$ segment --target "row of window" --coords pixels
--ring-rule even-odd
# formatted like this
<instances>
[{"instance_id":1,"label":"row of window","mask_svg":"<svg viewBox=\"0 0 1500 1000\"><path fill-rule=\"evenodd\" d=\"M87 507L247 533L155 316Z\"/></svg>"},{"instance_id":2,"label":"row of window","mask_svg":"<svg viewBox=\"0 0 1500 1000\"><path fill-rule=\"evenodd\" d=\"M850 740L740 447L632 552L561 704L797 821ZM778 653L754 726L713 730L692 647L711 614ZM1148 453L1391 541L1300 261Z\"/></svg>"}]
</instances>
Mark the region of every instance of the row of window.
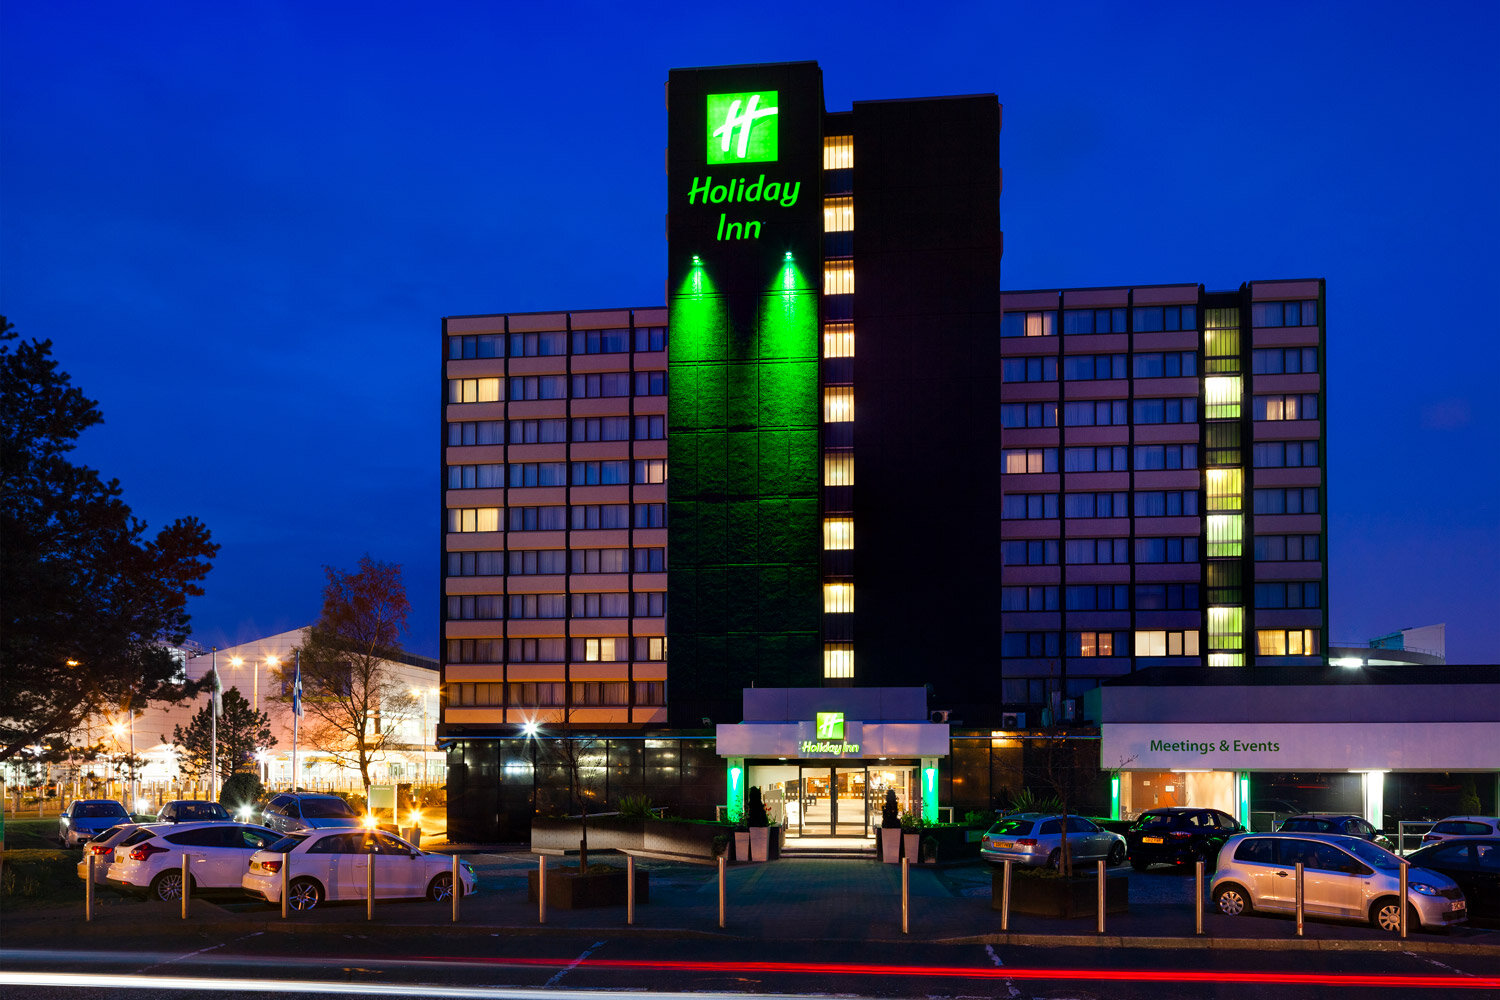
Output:
<instances>
[{"instance_id":1,"label":"row of window","mask_svg":"<svg viewBox=\"0 0 1500 1000\"><path fill-rule=\"evenodd\" d=\"M1280 348L1256 349L1252 351L1252 374L1281 374L1314 373L1318 371L1318 350L1313 347L1293 348Z\"/></svg>"},{"instance_id":2,"label":"row of window","mask_svg":"<svg viewBox=\"0 0 1500 1000\"><path fill-rule=\"evenodd\" d=\"M1253 398L1253 419L1274 421L1287 420L1318 420L1318 396L1314 394L1276 394L1274 395L1258 395Z\"/></svg>"},{"instance_id":3,"label":"row of window","mask_svg":"<svg viewBox=\"0 0 1500 1000\"><path fill-rule=\"evenodd\" d=\"M1318 487L1257 488L1253 492L1253 509L1255 514L1307 514L1318 513L1320 509L1320 491Z\"/></svg>"},{"instance_id":4,"label":"row of window","mask_svg":"<svg viewBox=\"0 0 1500 1000\"><path fill-rule=\"evenodd\" d=\"M1113 518L1130 516L1127 498L1133 496L1134 514L1138 517L1196 516L1198 512L1198 492L1193 490L1175 491L1100 492L1067 493L1062 495L1062 513L1065 518ZM1054 519L1058 517L1059 497L1057 493L1005 494L1002 498L1002 519Z\"/></svg>"},{"instance_id":5,"label":"row of window","mask_svg":"<svg viewBox=\"0 0 1500 1000\"><path fill-rule=\"evenodd\" d=\"M513 357L556 356L567 354L569 335L562 331L546 331L531 333L460 335L448 336L448 358L452 360L505 357L507 353ZM623 328L572 331L572 354L626 353L632 349L639 352L666 350L667 344L666 327L638 327L633 331Z\"/></svg>"},{"instance_id":6,"label":"row of window","mask_svg":"<svg viewBox=\"0 0 1500 1000\"><path fill-rule=\"evenodd\" d=\"M635 504L594 504L582 505L514 506L506 508L506 531L585 530L608 530L638 528L662 528L666 526L666 505L662 503L639 503ZM456 508L448 510L448 530L452 532L487 532L500 530L501 507L483 507L479 508Z\"/></svg>"},{"instance_id":7,"label":"row of window","mask_svg":"<svg viewBox=\"0 0 1500 1000\"><path fill-rule=\"evenodd\" d=\"M506 380L505 395L501 393L501 379L497 377L449 379L447 399L451 403L498 402L507 398L513 401L575 398L606 398L636 396L666 396L666 371L643 371L638 372L615 372L568 375L539 375L513 376Z\"/></svg>"},{"instance_id":8,"label":"row of window","mask_svg":"<svg viewBox=\"0 0 1500 1000\"><path fill-rule=\"evenodd\" d=\"M644 484L659 484L666 481L666 459L642 459L638 460L610 460L566 462L511 463L508 467L502 463L447 466L447 488L464 489L507 487L518 488L533 487Z\"/></svg>"},{"instance_id":9,"label":"row of window","mask_svg":"<svg viewBox=\"0 0 1500 1000\"><path fill-rule=\"evenodd\" d=\"M470 620L663 617L665 613L665 594L658 592L639 592L629 593L612 592L604 593L486 595L452 595L446 598L448 620Z\"/></svg>"},{"instance_id":10,"label":"row of window","mask_svg":"<svg viewBox=\"0 0 1500 1000\"><path fill-rule=\"evenodd\" d=\"M448 423L447 442L450 446L478 445L555 443L639 440L664 440L666 435L665 415L640 415L635 417L622 416L566 419L556 418L520 420L458 421Z\"/></svg>"},{"instance_id":11,"label":"row of window","mask_svg":"<svg viewBox=\"0 0 1500 1000\"><path fill-rule=\"evenodd\" d=\"M1321 607L1321 585L1316 581L1255 583L1254 594L1255 607L1261 609L1309 609Z\"/></svg>"},{"instance_id":12,"label":"row of window","mask_svg":"<svg viewBox=\"0 0 1500 1000\"><path fill-rule=\"evenodd\" d=\"M463 576L538 575L663 572L666 568L666 549L661 547L644 547L635 549L621 548L544 549L534 550L451 552L447 554L447 576Z\"/></svg>"},{"instance_id":13,"label":"row of window","mask_svg":"<svg viewBox=\"0 0 1500 1000\"><path fill-rule=\"evenodd\" d=\"M1001 611L1059 611L1059 593L1062 599L1062 608L1068 611L1105 611L1130 609L1130 586L1125 584L1086 584L1061 587L1054 585L1011 586L1002 588ZM1137 610L1197 610L1200 606L1200 587L1195 583L1172 584L1138 584L1135 588Z\"/></svg>"},{"instance_id":14,"label":"row of window","mask_svg":"<svg viewBox=\"0 0 1500 1000\"><path fill-rule=\"evenodd\" d=\"M588 662L601 659L603 652L608 651L612 658L623 660L625 651L630 650L630 658L636 662L663 661L666 657L666 639L662 637L645 637L602 639L545 637L504 639L492 638L468 639L449 639L446 645L448 663L550 662ZM565 655L571 649L572 656Z\"/></svg>"},{"instance_id":15,"label":"row of window","mask_svg":"<svg viewBox=\"0 0 1500 1000\"><path fill-rule=\"evenodd\" d=\"M1319 442L1315 441L1287 442L1264 441L1253 444L1253 464L1255 468L1314 467L1319 464Z\"/></svg>"},{"instance_id":16,"label":"row of window","mask_svg":"<svg viewBox=\"0 0 1500 1000\"><path fill-rule=\"evenodd\" d=\"M1005 565L1058 565L1060 553L1065 554L1067 563L1075 565L1106 564L1122 564L1130 562L1130 539L1122 538L1101 539L1066 539L1065 544L1057 539L1005 540L1001 542L1002 560ZM1199 561L1199 538L1195 536L1178 537L1151 537L1134 539L1134 563L1189 563Z\"/></svg>"},{"instance_id":17,"label":"row of window","mask_svg":"<svg viewBox=\"0 0 1500 1000\"><path fill-rule=\"evenodd\" d=\"M1127 333L1126 307L1097 309L1067 309L1062 311L1062 333L1069 334ZM1132 311L1134 332L1197 330L1197 310L1195 305L1135 307ZM1001 337L1029 337L1054 336L1058 333L1057 310L1007 312L1001 318Z\"/></svg>"},{"instance_id":18,"label":"row of window","mask_svg":"<svg viewBox=\"0 0 1500 1000\"><path fill-rule=\"evenodd\" d=\"M1124 445L1115 446L1071 447L1062 449L1064 462L1063 472L1081 472L1129 471L1131 466L1127 458L1129 449ZM1193 469L1198 468L1198 448L1196 444L1135 445L1135 468L1139 471ZM1058 449L1053 447L1018 449L1002 449L1002 471L1006 474L1054 473L1058 471L1057 458ZM1316 442L1312 455L1316 465Z\"/></svg>"},{"instance_id":19,"label":"row of window","mask_svg":"<svg viewBox=\"0 0 1500 1000\"><path fill-rule=\"evenodd\" d=\"M1253 303L1251 309L1252 325L1256 327L1313 326L1317 324L1317 300L1299 300L1280 302L1261 302Z\"/></svg>"},{"instance_id":20,"label":"row of window","mask_svg":"<svg viewBox=\"0 0 1500 1000\"><path fill-rule=\"evenodd\" d=\"M498 708L559 707L564 705L563 697L565 686L563 682L454 682L445 687L447 707L489 707ZM665 705L665 681L588 681L571 683L571 705L577 707L637 705L652 707Z\"/></svg>"},{"instance_id":21,"label":"row of window","mask_svg":"<svg viewBox=\"0 0 1500 1000\"><path fill-rule=\"evenodd\" d=\"M1254 559L1258 561L1315 561L1320 559L1321 536L1316 534L1295 534L1291 535L1264 535L1256 536L1253 543Z\"/></svg>"},{"instance_id":22,"label":"row of window","mask_svg":"<svg viewBox=\"0 0 1500 1000\"><path fill-rule=\"evenodd\" d=\"M1142 352L1130 356L1130 368L1135 378L1151 378L1195 376L1198 370L1196 351L1176 352ZM1126 370L1125 355L1081 355L1065 358L1064 380L1124 379ZM1049 357L1009 358L1002 360L1002 380L1006 382L1058 382L1058 358ZM1316 354L1314 350L1313 368L1305 370L1315 370Z\"/></svg>"},{"instance_id":23,"label":"row of window","mask_svg":"<svg viewBox=\"0 0 1500 1000\"><path fill-rule=\"evenodd\" d=\"M1257 631L1257 650L1260 655L1316 655L1319 651L1320 629L1263 629Z\"/></svg>"}]
</instances>

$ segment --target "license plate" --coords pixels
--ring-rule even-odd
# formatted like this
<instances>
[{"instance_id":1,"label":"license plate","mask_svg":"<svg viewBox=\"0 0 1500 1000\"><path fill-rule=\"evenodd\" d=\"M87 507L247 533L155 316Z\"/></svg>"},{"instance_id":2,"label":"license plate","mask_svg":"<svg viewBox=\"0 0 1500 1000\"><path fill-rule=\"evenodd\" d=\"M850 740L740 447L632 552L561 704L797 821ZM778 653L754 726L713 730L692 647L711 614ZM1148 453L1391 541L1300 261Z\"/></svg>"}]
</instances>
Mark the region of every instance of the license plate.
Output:
<instances>
[{"instance_id":1,"label":"license plate","mask_svg":"<svg viewBox=\"0 0 1500 1000\"><path fill-rule=\"evenodd\" d=\"M1455 911L1459 911L1465 909L1466 902L1462 900L1458 900L1456 901L1451 901L1450 906L1450 910Z\"/></svg>"},{"instance_id":2,"label":"license plate","mask_svg":"<svg viewBox=\"0 0 1500 1000\"><path fill-rule=\"evenodd\" d=\"M1142 838L1142 843L1155 844L1160 844L1164 843L1164 839L1160 837L1153 837L1147 836Z\"/></svg>"},{"instance_id":3,"label":"license plate","mask_svg":"<svg viewBox=\"0 0 1500 1000\"><path fill-rule=\"evenodd\" d=\"M1013 842L1005 841L998 841L994 843L996 849L1005 850L1011 849L1014 845Z\"/></svg>"}]
</instances>

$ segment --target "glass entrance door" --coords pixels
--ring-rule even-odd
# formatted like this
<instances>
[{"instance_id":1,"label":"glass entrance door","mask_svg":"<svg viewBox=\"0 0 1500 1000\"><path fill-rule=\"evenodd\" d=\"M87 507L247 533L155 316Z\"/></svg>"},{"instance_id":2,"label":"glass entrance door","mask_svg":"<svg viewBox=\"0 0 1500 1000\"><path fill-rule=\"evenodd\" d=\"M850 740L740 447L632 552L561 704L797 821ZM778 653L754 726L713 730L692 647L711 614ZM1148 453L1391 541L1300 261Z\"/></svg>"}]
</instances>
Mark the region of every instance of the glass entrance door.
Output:
<instances>
[{"instance_id":1,"label":"glass entrance door","mask_svg":"<svg viewBox=\"0 0 1500 1000\"><path fill-rule=\"evenodd\" d=\"M870 835L870 826L867 773L864 766L854 768L835 768L833 783L835 792L833 802L833 831L835 836L852 836L865 837Z\"/></svg>"},{"instance_id":2,"label":"glass entrance door","mask_svg":"<svg viewBox=\"0 0 1500 1000\"><path fill-rule=\"evenodd\" d=\"M870 836L869 784L867 770L863 765L854 767L811 767L803 765L800 770L799 795L787 812L793 831L803 836Z\"/></svg>"}]
</instances>

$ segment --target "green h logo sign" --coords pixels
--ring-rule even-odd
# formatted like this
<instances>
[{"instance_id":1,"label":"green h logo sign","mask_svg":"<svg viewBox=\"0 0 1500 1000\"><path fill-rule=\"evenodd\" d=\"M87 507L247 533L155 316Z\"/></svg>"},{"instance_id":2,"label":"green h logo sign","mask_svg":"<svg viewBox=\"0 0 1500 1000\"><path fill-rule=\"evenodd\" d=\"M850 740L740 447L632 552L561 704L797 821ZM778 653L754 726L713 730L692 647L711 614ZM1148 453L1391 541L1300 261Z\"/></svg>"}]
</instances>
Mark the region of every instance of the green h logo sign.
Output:
<instances>
[{"instance_id":1,"label":"green h logo sign","mask_svg":"<svg viewBox=\"0 0 1500 1000\"><path fill-rule=\"evenodd\" d=\"M778 91L707 95L707 164L741 163L775 161L778 157L779 122Z\"/></svg>"},{"instance_id":2,"label":"green h logo sign","mask_svg":"<svg viewBox=\"0 0 1500 1000\"><path fill-rule=\"evenodd\" d=\"M845 737L845 729L844 712L818 712L816 716L816 738L820 740L832 740L843 741Z\"/></svg>"}]
</instances>

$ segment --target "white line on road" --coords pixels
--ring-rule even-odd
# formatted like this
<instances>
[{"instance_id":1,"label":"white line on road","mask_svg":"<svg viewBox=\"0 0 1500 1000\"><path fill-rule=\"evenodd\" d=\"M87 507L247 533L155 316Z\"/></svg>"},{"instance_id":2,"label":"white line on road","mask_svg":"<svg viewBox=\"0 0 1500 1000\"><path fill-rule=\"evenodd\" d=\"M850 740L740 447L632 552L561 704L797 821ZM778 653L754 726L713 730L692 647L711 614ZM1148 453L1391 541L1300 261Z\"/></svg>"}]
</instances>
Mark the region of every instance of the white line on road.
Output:
<instances>
[{"instance_id":1,"label":"white line on road","mask_svg":"<svg viewBox=\"0 0 1500 1000\"><path fill-rule=\"evenodd\" d=\"M255 932L230 942L225 942L200 949L196 951L164 960L142 968L138 972L143 974L170 964L187 961L204 954L250 938L259 936L264 932Z\"/></svg>"},{"instance_id":2,"label":"white line on road","mask_svg":"<svg viewBox=\"0 0 1500 1000\"><path fill-rule=\"evenodd\" d=\"M994 949L992 945L986 945L985 948L987 954L996 967L1003 967L1003 963L1001 959ZM1016 998L1021 996L1021 992L1015 985L1013 979L1007 978L1005 984L1011 998Z\"/></svg>"},{"instance_id":3,"label":"white line on road","mask_svg":"<svg viewBox=\"0 0 1500 1000\"><path fill-rule=\"evenodd\" d=\"M1429 964L1455 975L1473 977L1474 974L1457 969L1435 960L1426 956L1411 952L1402 952L1407 956Z\"/></svg>"},{"instance_id":4,"label":"white line on road","mask_svg":"<svg viewBox=\"0 0 1500 1000\"><path fill-rule=\"evenodd\" d=\"M544 985L543 989L549 989L555 986L566 974L586 960L590 955L604 945L605 941L599 941L583 952L570 964L553 975Z\"/></svg>"}]
</instances>

